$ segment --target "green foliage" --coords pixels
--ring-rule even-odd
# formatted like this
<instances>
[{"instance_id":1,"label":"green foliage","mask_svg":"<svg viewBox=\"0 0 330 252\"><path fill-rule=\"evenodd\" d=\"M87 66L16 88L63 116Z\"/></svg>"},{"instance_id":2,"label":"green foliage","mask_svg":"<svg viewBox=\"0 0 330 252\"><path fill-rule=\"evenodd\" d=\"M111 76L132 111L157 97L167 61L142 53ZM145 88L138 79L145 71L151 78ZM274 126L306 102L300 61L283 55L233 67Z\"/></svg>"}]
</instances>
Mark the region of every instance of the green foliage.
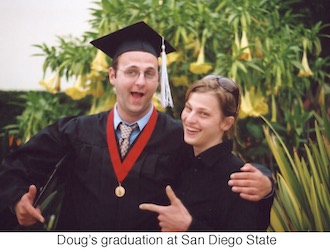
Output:
<instances>
[{"instance_id":1,"label":"green foliage","mask_svg":"<svg viewBox=\"0 0 330 252\"><path fill-rule=\"evenodd\" d=\"M36 45L42 52L37 55L45 57L44 70L59 71L59 75L68 79L77 78L82 75L86 77L81 86L88 89L93 98L91 113L107 109L114 103L114 93L105 72L100 70L96 79L91 64L98 51L89 44L91 40L138 21L145 21L162 35L178 50L168 55L168 68L175 108L166 112L179 119L183 106L185 91L189 85L206 74L214 73L235 79L241 85L244 96L253 89L258 91L264 98L264 105L269 108L260 113L257 97L251 95L250 100L256 101L246 113L247 117L238 122L241 133L242 144L239 149L243 157L251 161L265 162L269 157L260 155L260 145L266 146L260 125L253 125L254 116L262 115L269 119L281 129L280 134L291 145L303 152L303 144L307 142L312 116L314 112L319 114L325 98L329 94L328 73L330 57L322 57L321 31L327 26L319 22L307 27L301 22L307 14L292 11L301 1L296 0L288 1L275 0L271 1L245 0L241 1L215 0L206 1L174 0L165 1L151 0L124 1L120 0L102 0L93 2L95 7L91 9L90 29L80 38L60 37L58 46ZM92 91L100 87L101 82L104 93ZM256 144L251 144L252 135ZM302 60L305 53L307 63ZM205 65L212 70L206 70Z\"/></svg>"},{"instance_id":2,"label":"green foliage","mask_svg":"<svg viewBox=\"0 0 330 252\"><path fill-rule=\"evenodd\" d=\"M321 129L315 120L315 127L316 139L304 144L306 154L301 156L295 151L291 153L273 128L273 134L269 132L268 128L264 128L265 136L280 170L276 177L278 188L271 213L271 224L268 230L277 231L330 231L330 157L330 149L329 138L326 137L325 128ZM324 116L324 125L330 122L328 118ZM270 123L266 121L270 127Z\"/></svg>"},{"instance_id":3,"label":"green foliage","mask_svg":"<svg viewBox=\"0 0 330 252\"><path fill-rule=\"evenodd\" d=\"M58 47L51 46L50 48L47 44L35 45L34 46L39 49L43 52L33 55L45 57L43 68L45 74L47 69L53 71L60 70L60 75L64 76L68 79L73 76L77 76L88 71L92 60L93 55L91 52L89 47L84 39L72 38L73 37L64 38L58 37Z\"/></svg>"},{"instance_id":4,"label":"green foliage","mask_svg":"<svg viewBox=\"0 0 330 252\"><path fill-rule=\"evenodd\" d=\"M24 99L20 96L25 93L21 91L0 91L0 129L1 129L7 125L12 124L16 122L16 116L21 114L25 108L21 105L24 103ZM2 135L0 132L0 137L2 137Z\"/></svg>"},{"instance_id":5,"label":"green foliage","mask_svg":"<svg viewBox=\"0 0 330 252\"><path fill-rule=\"evenodd\" d=\"M42 129L64 116L73 115L85 114L90 102L84 100L75 103L71 102L61 94L53 95L46 92L39 92L29 91L29 92L20 94L18 98L19 103L22 108L22 113L16 116L15 122L4 127L2 135L4 139L8 140L9 136L12 136L24 143Z\"/></svg>"}]
</instances>

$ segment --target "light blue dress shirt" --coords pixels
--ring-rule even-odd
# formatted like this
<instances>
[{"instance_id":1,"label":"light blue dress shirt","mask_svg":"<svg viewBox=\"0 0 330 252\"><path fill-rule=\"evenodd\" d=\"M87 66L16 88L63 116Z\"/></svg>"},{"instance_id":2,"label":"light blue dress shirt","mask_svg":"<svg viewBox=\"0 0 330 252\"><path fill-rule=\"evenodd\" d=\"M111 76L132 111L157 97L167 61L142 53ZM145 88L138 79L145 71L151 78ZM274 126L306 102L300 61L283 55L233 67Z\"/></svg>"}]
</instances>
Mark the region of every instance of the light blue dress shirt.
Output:
<instances>
[{"instance_id":1,"label":"light blue dress shirt","mask_svg":"<svg viewBox=\"0 0 330 252\"><path fill-rule=\"evenodd\" d=\"M121 133L119 127L118 127L121 122L125 123L127 125L131 125L135 123L137 123L139 127L139 128L134 130L131 135L130 138L130 144L134 143L133 142L146 125L148 122L152 114L153 110L153 106L150 107L150 109L147 114L140 119L133 123L128 123L121 119L121 118L118 113L117 107L117 103L114 108L114 126L117 138L120 139L121 135Z\"/></svg>"}]
</instances>

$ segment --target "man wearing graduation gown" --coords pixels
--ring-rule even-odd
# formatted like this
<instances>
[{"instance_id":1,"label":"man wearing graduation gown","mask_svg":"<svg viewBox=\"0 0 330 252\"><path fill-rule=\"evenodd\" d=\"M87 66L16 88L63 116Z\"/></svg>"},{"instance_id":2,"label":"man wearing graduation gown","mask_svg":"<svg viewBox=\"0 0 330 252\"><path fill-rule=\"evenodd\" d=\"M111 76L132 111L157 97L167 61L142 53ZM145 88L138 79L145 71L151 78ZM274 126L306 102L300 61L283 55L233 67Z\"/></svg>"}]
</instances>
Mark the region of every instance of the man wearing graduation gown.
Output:
<instances>
[{"instance_id":1,"label":"man wearing graduation gown","mask_svg":"<svg viewBox=\"0 0 330 252\"><path fill-rule=\"evenodd\" d=\"M65 194L56 230L78 230L141 231L160 230L155 213L139 210L139 203L150 202L163 205L169 204L164 190L167 184L176 184L183 157L179 154L185 149L181 123L163 113L156 111L152 104L152 97L158 87L158 57L161 52L161 45L165 44L167 54L175 50L171 45L142 21L93 41L92 44L103 51L113 59L112 66L109 70L109 79L116 91L118 101L112 110L94 115L64 118L47 127L3 161L0 173L0 212L6 208L11 208L16 215L19 223L27 227L38 221L44 222L44 218L40 213L40 209L33 206L37 191L45 183L59 161L67 155L66 161L60 168L61 180L65 180ZM120 156L119 144L121 123L129 125L138 123L138 128L133 131L130 140L131 144L126 155Z\"/></svg>"}]
</instances>

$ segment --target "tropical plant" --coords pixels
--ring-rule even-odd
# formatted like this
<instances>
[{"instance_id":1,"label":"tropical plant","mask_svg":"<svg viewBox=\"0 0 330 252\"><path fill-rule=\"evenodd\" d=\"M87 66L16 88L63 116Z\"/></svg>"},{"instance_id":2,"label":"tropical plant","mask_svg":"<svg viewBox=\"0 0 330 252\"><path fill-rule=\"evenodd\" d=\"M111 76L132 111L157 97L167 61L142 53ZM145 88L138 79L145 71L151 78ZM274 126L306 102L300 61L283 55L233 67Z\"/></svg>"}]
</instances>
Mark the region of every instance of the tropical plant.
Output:
<instances>
[{"instance_id":1,"label":"tropical plant","mask_svg":"<svg viewBox=\"0 0 330 252\"><path fill-rule=\"evenodd\" d=\"M318 121L315 120L315 141L311 140L304 145L306 155L300 156L294 149L292 154L288 148L287 148L281 138L272 127L270 123L266 120L269 126L264 128L264 132L269 146L273 154L279 169L276 178L278 188L271 213L271 222L269 230L274 231L330 231L330 146L329 139L326 133L326 129L329 129L330 123L328 117L324 117L323 129L319 128ZM269 127L272 128L273 133L269 133Z\"/></svg>"},{"instance_id":2,"label":"tropical plant","mask_svg":"<svg viewBox=\"0 0 330 252\"><path fill-rule=\"evenodd\" d=\"M38 132L45 127L49 125L59 118L70 115L77 115L86 113L86 112L77 108L76 104L72 103L66 103L63 101L61 101L61 95L53 95L49 93L45 92L38 92L30 91L25 94L20 95L20 98L24 101L22 105L24 109L22 113L16 117L16 123L8 125L4 127L6 134L20 139L23 144L27 141Z\"/></svg>"},{"instance_id":3,"label":"tropical plant","mask_svg":"<svg viewBox=\"0 0 330 252\"><path fill-rule=\"evenodd\" d=\"M43 52L36 54L45 58L43 68L45 73L52 72L53 77L40 83L48 90L54 92L61 90L59 78L66 78L73 86L63 91L73 99L79 99L85 96L93 97L89 114L112 108L115 101L115 93L108 81L107 70L111 62L105 55L88 44L91 40L138 21L145 21L167 39L178 50L167 57L169 76L175 107L165 111L178 119L183 107L184 95L187 88L194 81L209 73L214 73L232 78L241 85L243 93L242 107L239 124L242 142L238 150L247 161L265 162L269 158L259 154L260 145L267 146L262 137L262 127L255 124L255 117L262 115L266 117L283 130L278 133L292 145L299 149L308 139L311 111L320 112L320 100L324 101L329 89L327 82L329 75L326 70L330 65L329 57L322 58L320 37L325 25L320 22L306 28L301 22L302 17L291 8L298 0L281 1L277 0L270 1L248 0L237 1L221 0L200 1L182 0L161 1L157 0L137 0L133 1L111 0L93 1L95 8L91 8L90 28L81 38L59 37L59 46L35 45ZM251 144L253 133L260 137L253 140L257 144ZM248 120L250 127L245 127Z\"/></svg>"}]
</instances>

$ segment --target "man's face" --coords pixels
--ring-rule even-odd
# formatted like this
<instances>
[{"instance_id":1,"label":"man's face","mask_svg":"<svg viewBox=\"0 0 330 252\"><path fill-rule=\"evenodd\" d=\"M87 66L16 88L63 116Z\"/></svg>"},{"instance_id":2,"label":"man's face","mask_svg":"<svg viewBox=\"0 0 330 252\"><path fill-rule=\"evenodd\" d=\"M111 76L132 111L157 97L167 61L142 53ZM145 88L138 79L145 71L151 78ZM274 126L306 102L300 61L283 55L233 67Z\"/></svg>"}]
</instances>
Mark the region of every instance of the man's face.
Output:
<instances>
[{"instance_id":1,"label":"man's face","mask_svg":"<svg viewBox=\"0 0 330 252\"><path fill-rule=\"evenodd\" d=\"M156 57L150 53L138 51L134 51L130 52L126 52L118 57L118 64L116 72L113 68L109 68L109 78L110 82L115 88L117 99L118 111L123 120L130 122L135 121L145 115L149 110L152 102L152 98L158 86L159 81L158 70L158 61Z\"/></svg>"}]
</instances>

